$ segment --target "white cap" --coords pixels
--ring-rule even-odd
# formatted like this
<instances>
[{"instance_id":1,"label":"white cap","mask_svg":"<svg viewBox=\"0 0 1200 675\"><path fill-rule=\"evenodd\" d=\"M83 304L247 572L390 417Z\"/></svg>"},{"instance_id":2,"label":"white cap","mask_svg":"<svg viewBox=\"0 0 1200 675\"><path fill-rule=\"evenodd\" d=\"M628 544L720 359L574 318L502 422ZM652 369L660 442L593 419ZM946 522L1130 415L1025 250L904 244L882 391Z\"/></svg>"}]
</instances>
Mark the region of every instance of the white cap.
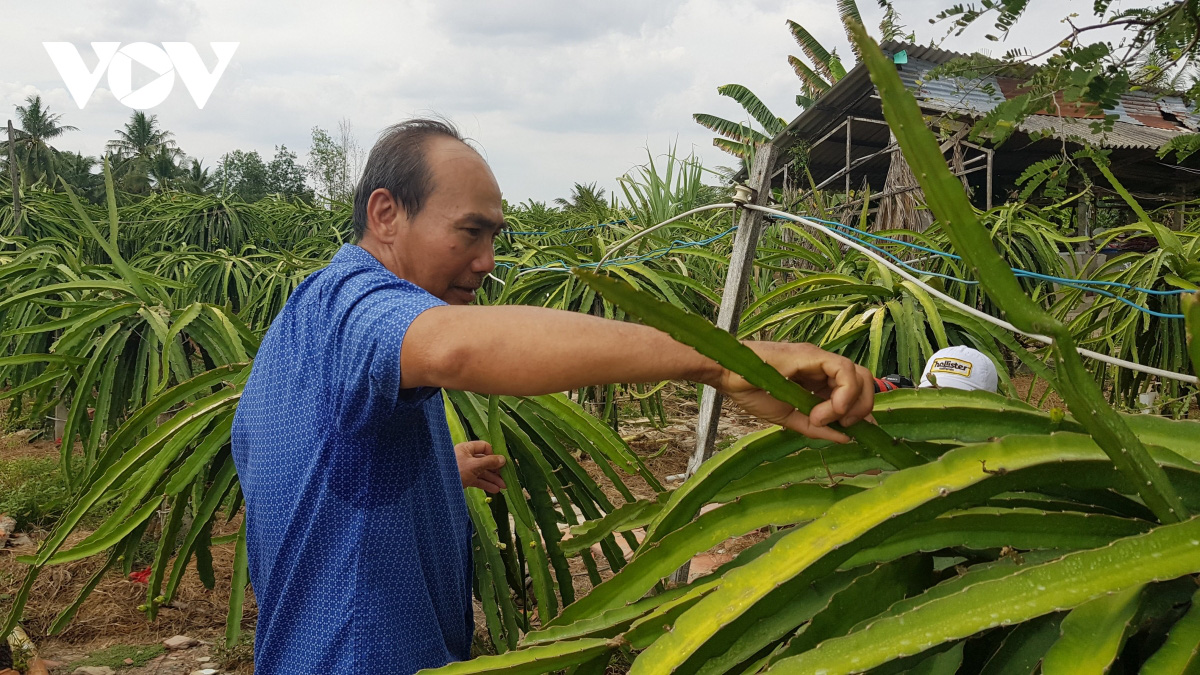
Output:
<instances>
[{"instance_id":1,"label":"white cap","mask_svg":"<svg viewBox=\"0 0 1200 675\"><path fill-rule=\"evenodd\" d=\"M995 366L989 357L975 349L962 346L954 346L937 351L927 362L918 387L923 388L931 388L935 386L928 378L931 371L937 382L937 388L950 388L969 391L973 390L998 391L998 378Z\"/></svg>"}]
</instances>

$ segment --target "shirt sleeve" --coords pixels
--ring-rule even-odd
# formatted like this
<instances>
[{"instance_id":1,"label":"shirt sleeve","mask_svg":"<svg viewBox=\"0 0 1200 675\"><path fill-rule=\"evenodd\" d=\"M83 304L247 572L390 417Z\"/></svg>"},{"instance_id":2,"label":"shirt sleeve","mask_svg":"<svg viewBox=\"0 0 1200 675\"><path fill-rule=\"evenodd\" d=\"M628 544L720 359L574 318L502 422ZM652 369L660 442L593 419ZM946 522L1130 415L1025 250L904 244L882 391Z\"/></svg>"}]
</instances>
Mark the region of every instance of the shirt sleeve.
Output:
<instances>
[{"instance_id":1,"label":"shirt sleeve","mask_svg":"<svg viewBox=\"0 0 1200 675\"><path fill-rule=\"evenodd\" d=\"M341 367L335 370L345 378L341 383L340 402L344 414L372 416L381 413L390 413L398 406L422 401L438 389L401 390L401 350L408 327L423 311L446 303L407 281L399 280L372 289L361 296L347 309L341 323Z\"/></svg>"}]
</instances>

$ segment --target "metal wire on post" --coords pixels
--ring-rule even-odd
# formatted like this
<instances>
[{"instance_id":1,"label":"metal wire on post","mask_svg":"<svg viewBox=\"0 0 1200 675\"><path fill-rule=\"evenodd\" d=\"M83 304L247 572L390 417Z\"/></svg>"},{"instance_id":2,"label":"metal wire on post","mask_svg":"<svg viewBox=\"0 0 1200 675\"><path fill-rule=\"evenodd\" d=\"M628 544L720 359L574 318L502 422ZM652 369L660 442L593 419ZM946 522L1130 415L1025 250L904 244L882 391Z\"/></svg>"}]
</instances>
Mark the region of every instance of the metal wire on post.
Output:
<instances>
[{"instance_id":1,"label":"metal wire on post","mask_svg":"<svg viewBox=\"0 0 1200 675\"><path fill-rule=\"evenodd\" d=\"M983 321L1046 344L1053 342L1049 337L1022 331L1011 324L967 305L924 283L912 274L934 276L960 283L975 284L979 282L914 268L911 264L935 257L962 260L959 255L864 231L836 222L796 215L775 209L747 203L752 193L744 186L737 186L732 202L699 207L647 228L618 243L598 262L575 266L596 268L614 264L632 264L660 257L673 250L705 245L736 231L736 226L704 240L675 243L671 246L644 256L612 259L612 255L649 233L693 214L709 210L746 208L768 214L776 218L793 221L819 231L883 264L944 302ZM1157 312L1103 289L1116 288L1158 296L1178 295L1191 292L1183 289L1155 290L1112 281L1065 278L1012 268L1014 274L1046 281L1112 297L1142 312L1162 318L1179 319L1183 315ZM1135 363L1083 348L1076 347L1080 354L1114 366L1191 384L1200 384L1200 379L1194 376ZM866 241L860 237L893 243L931 254L916 260L904 261L885 249ZM571 271L565 260L558 262L561 267L543 266L522 270L519 275L541 271ZM858 236L838 230L850 230Z\"/></svg>"},{"instance_id":2,"label":"metal wire on post","mask_svg":"<svg viewBox=\"0 0 1200 675\"><path fill-rule=\"evenodd\" d=\"M861 252L891 269L906 279L918 285L927 292L959 310L979 319L1046 344L1052 344L1052 339L1047 336L1022 331L1010 323L987 314L955 299L921 281L900 266L872 251L869 247L808 218L798 216L774 209L746 204L745 208L766 213L797 222L819 231ZM1200 384L1200 379L1194 376L1165 370L1139 364L1078 347L1077 351L1081 354L1108 364L1148 374L1193 384Z\"/></svg>"},{"instance_id":3,"label":"metal wire on post","mask_svg":"<svg viewBox=\"0 0 1200 675\"><path fill-rule=\"evenodd\" d=\"M736 208L737 204L733 203L722 203L698 207L685 212L640 231L622 241L605 253L597 264L597 267L602 266L614 254L648 234L672 223L694 214L716 209Z\"/></svg>"}]
</instances>

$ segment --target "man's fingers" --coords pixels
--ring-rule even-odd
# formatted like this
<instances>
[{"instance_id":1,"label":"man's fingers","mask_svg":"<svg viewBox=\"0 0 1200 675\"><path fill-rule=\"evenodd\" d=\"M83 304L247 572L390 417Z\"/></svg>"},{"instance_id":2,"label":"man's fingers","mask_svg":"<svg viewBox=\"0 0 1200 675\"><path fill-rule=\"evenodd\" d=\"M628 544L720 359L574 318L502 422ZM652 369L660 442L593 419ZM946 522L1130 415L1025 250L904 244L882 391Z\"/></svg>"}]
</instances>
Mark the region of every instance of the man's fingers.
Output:
<instances>
[{"instance_id":1,"label":"man's fingers","mask_svg":"<svg viewBox=\"0 0 1200 675\"><path fill-rule=\"evenodd\" d=\"M504 489L506 485L503 479L497 472L491 471L487 471L478 475L476 480L477 486L489 493L494 494Z\"/></svg>"},{"instance_id":2,"label":"man's fingers","mask_svg":"<svg viewBox=\"0 0 1200 675\"><path fill-rule=\"evenodd\" d=\"M504 482L497 474L492 474L490 479L482 476L475 479L469 487L476 487L490 494L495 494L503 490L505 486Z\"/></svg>"},{"instance_id":3,"label":"man's fingers","mask_svg":"<svg viewBox=\"0 0 1200 675\"><path fill-rule=\"evenodd\" d=\"M828 440L839 443L845 443L851 441L848 436L827 426L814 424L810 418L797 410L788 415L783 422L782 426L802 434L810 438Z\"/></svg>"},{"instance_id":4,"label":"man's fingers","mask_svg":"<svg viewBox=\"0 0 1200 675\"><path fill-rule=\"evenodd\" d=\"M869 416L873 408L874 396L874 383L872 375L864 368L856 366L856 372L859 382L859 390L858 397L851 407L850 411L841 418L841 425L849 426Z\"/></svg>"},{"instance_id":5,"label":"man's fingers","mask_svg":"<svg viewBox=\"0 0 1200 675\"><path fill-rule=\"evenodd\" d=\"M855 364L846 358L830 355L824 363L824 369L826 373L834 382L834 387L828 399L831 404L832 417L826 422L841 418L849 412L857 401L859 388L861 387Z\"/></svg>"},{"instance_id":6,"label":"man's fingers","mask_svg":"<svg viewBox=\"0 0 1200 675\"><path fill-rule=\"evenodd\" d=\"M832 400L827 400L821 402L812 408L807 417L808 422L814 426L824 427L835 421L839 418L839 414L834 411Z\"/></svg>"},{"instance_id":7,"label":"man's fingers","mask_svg":"<svg viewBox=\"0 0 1200 675\"><path fill-rule=\"evenodd\" d=\"M479 456L474 457L474 465L477 471L497 471L506 464L506 458L499 455L489 454L491 455Z\"/></svg>"},{"instance_id":8,"label":"man's fingers","mask_svg":"<svg viewBox=\"0 0 1200 675\"><path fill-rule=\"evenodd\" d=\"M461 443L455 447L456 451L463 453L469 456L482 455L492 455L493 451L491 444L485 441L478 440Z\"/></svg>"},{"instance_id":9,"label":"man's fingers","mask_svg":"<svg viewBox=\"0 0 1200 675\"><path fill-rule=\"evenodd\" d=\"M464 487L477 487L489 493L494 494L505 488L505 484L498 471L506 464L506 457L493 454L493 447L485 441L469 441L458 444L454 448L460 476Z\"/></svg>"}]
</instances>

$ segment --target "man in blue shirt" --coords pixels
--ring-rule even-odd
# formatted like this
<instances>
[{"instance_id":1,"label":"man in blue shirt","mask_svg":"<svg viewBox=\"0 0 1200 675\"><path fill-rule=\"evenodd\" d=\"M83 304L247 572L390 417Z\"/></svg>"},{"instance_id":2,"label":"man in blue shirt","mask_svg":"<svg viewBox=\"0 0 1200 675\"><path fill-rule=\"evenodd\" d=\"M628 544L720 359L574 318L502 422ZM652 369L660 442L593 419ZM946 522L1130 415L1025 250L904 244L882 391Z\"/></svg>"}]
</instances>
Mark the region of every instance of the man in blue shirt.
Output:
<instances>
[{"instance_id":1,"label":"man in blue shirt","mask_svg":"<svg viewBox=\"0 0 1200 675\"><path fill-rule=\"evenodd\" d=\"M804 344L747 343L784 374L827 399L806 416L653 328L581 314L526 306L468 306L494 264L493 240L505 225L499 187L485 161L447 123L415 119L388 129L372 150L355 196L354 223L358 245L343 245L329 266L313 274L295 290L263 339L233 425L233 450L246 505L249 570L259 609L254 661L258 675L406 673L468 658L472 634L470 523L461 489L470 485L494 492L504 486L497 472L503 462L485 443L451 444L439 392L443 388L507 395L535 395L600 384L687 379L718 388L747 411L810 436L845 442L846 436L825 426L834 421L849 425L869 415L874 395L871 374L847 360Z\"/></svg>"}]
</instances>

